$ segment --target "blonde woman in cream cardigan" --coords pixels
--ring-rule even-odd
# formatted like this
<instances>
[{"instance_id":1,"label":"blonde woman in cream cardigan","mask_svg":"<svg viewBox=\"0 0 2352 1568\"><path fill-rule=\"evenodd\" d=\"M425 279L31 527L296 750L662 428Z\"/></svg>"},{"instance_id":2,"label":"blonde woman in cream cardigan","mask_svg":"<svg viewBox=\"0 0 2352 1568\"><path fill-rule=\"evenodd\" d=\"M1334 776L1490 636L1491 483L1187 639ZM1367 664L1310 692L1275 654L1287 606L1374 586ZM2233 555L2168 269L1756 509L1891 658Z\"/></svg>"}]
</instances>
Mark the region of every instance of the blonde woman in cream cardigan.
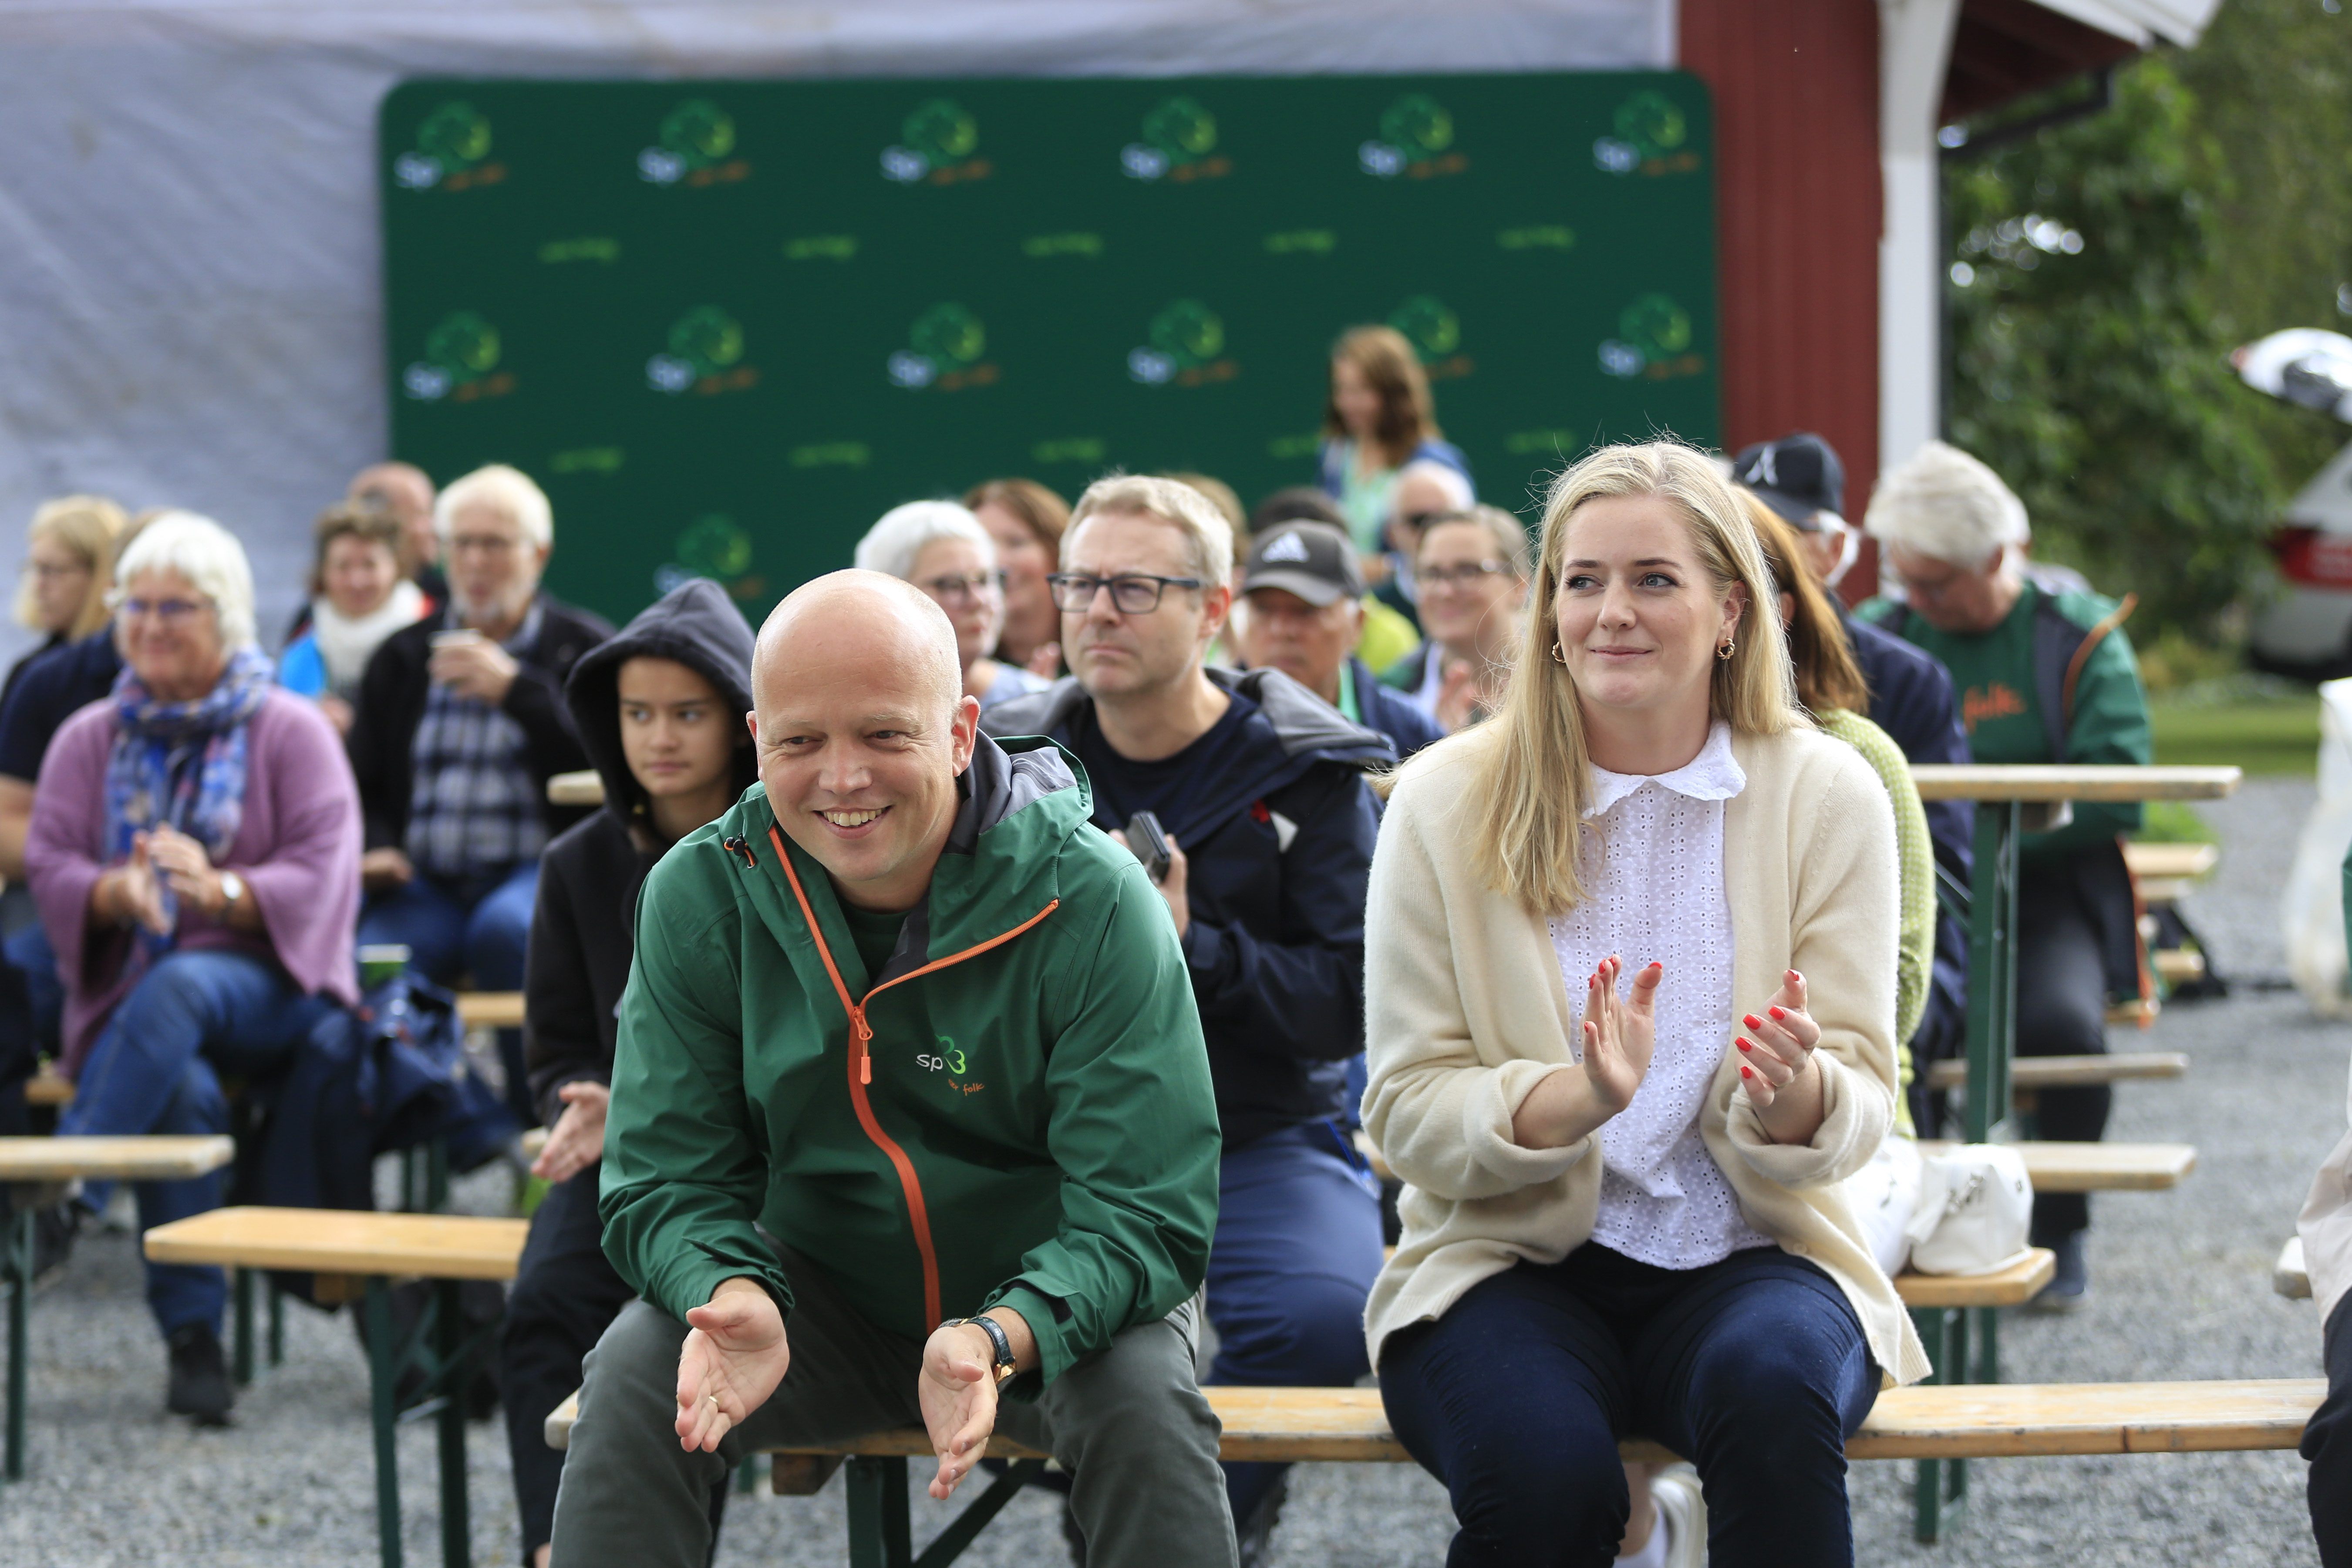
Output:
<instances>
[{"instance_id":1,"label":"blonde woman in cream cardigan","mask_svg":"<svg viewBox=\"0 0 2352 1568\"><path fill-rule=\"evenodd\" d=\"M1925 1376L1926 1355L1840 1192L1894 1122L1897 888L1895 830L1885 789L1855 750L1814 730L1797 706L1769 579L1741 503L1696 451L1664 443L1600 450L1561 476L1549 497L1527 637L1496 719L1432 747L1400 773L1372 868L1367 923L1368 1128L1403 1182L1403 1240L1369 1300L1367 1329L1389 1416L1409 1451L1448 1486L1459 1525L1450 1564L1608 1564L1626 1536L1630 1501L1617 1439L1646 1435L1695 1461L1705 1485L1715 1568L1852 1562L1843 1448L1884 1384Z\"/></svg>"}]
</instances>

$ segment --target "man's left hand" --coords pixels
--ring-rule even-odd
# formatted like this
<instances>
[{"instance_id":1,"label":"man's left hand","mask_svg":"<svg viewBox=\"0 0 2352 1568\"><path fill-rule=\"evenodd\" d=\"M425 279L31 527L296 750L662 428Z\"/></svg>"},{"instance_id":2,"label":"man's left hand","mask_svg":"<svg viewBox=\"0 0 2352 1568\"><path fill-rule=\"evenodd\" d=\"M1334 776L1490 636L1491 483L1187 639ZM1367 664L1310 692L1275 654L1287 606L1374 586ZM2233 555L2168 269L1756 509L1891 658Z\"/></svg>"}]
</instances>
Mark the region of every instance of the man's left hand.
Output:
<instances>
[{"instance_id":1,"label":"man's left hand","mask_svg":"<svg viewBox=\"0 0 2352 1568\"><path fill-rule=\"evenodd\" d=\"M1189 862L1172 834L1168 836L1170 857L1168 870L1157 885L1171 912L1180 941L1185 938L1189 931L1190 916L1187 886Z\"/></svg>"},{"instance_id":2,"label":"man's left hand","mask_svg":"<svg viewBox=\"0 0 2352 1568\"><path fill-rule=\"evenodd\" d=\"M486 637L461 641L453 640L433 649L427 669L432 681L448 687L457 695L494 706L501 706L520 670L519 664L502 646Z\"/></svg>"},{"instance_id":3,"label":"man's left hand","mask_svg":"<svg viewBox=\"0 0 2352 1568\"><path fill-rule=\"evenodd\" d=\"M925 1346L919 1381L919 1404L940 1465L929 1488L929 1495L944 1501L983 1455L996 1418L998 1396L992 1368L995 1354L992 1342L983 1330L966 1322L936 1329ZM1001 1305L985 1313L1005 1332L1017 1373L1034 1371L1041 1362L1034 1338L1022 1314Z\"/></svg>"}]
</instances>

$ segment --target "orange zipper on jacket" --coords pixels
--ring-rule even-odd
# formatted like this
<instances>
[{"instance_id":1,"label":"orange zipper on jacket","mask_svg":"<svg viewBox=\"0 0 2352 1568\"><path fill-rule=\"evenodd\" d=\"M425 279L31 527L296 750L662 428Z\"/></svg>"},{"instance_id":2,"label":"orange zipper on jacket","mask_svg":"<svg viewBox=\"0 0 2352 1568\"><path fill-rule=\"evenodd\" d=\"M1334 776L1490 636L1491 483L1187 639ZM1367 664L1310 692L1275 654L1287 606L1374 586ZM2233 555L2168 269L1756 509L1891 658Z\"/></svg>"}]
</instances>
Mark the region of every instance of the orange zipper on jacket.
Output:
<instances>
[{"instance_id":1,"label":"orange zipper on jacket","mask_svg":"<svg viewBox=\"0 0 2352 1568\"><path fill-rule=\"evenodd\" d=\"M866 1015L866 1005L881 991L986 952L1007 942L1036 925L1058 908L1058 897L1021 925L963 951L924 965L869 990L863 999L852 999L776 827L772 827L768 835L795 896L827 974L849 1019L852 1043L848 1088L860 1127L890 1161L898 1174L908 1206L923 1273L927 1333L944 1320L939 1269L919 1177L908 1155L880 1126L866 1091L871 1081L870 1042L874 1035Z\"/></svg>"}]
</instances>

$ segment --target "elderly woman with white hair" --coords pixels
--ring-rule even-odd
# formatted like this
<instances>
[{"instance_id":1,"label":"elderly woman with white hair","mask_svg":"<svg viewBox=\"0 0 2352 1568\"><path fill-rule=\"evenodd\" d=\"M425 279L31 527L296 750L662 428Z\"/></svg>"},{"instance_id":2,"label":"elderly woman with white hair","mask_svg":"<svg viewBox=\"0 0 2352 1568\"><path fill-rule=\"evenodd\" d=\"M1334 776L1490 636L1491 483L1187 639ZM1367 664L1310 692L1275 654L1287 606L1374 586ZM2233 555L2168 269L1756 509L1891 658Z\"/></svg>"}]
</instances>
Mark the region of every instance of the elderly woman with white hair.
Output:
<instances>
[{"instance_id":1,"label":"elderly woman with white hair","mask_svg":"<svg viewBox=\"0 0 2352 1568\"><path fill-rule=\"evenodd\" d=\"M358 999L352 939L359 901L360 808L338 735L314 706L277 687L255 636L252 580L243 549L219 524L184 512L155 519L121 556L113 603L125 664L110 701L82 709L59 730L41 768L26 852L29 879L66 987L62 1067L79 1088L58 1129L68 1134L222 1134L229 1124L219 1074L251 1076L284 1066L324 1014ZM232 1399L218 1341L226 1288L219 1269L147 1264L147 1301L171 1349L168 1407L205 1424L223 1424ZM184 1181L142 1183L137 1190L142 1228L217 1207L219 1175ZM79 1200L89 1212L103 1209L110 1189L92 1184Z\"/></svg>"},{"instance_id":2,"label":"elderly woman with white hair","mask_svg":"<svg viewBox=\"0 0 2352 1568\"><path fill-rule=\"evenodd\" d=\"M871 528L856 547L853 564L911 582L942 607L955 629L966 694L986 706L1045 689L1051 683L1028 670L990 657L1001 636L1005 612L1004 584L993 537L969 508L950 501L918 501L892 508Z\"/></svg>"},{"instance_id":3,"label":"elderly woman with white hair","mask_svg":"<svg viewBox=\"0 0 2352 1568\"><path fill-rule=\"evenodd\" d=\"M1920 647L1948 668L1977 762L2146 765L2152 759L2151 723L2134 654L2121 624L2134 604L2094 593L2073 574L2031 566L2022 555L2031 535L2024 505L1989 466L1958 448L1932 441L1908 462L1881 476L1865 519L1901 584L1901 595L1864 605L1863 615ZM2025 837L2021 851L2015 1047L2021 1055L2091 1055L2105 1051L2105 1015L2109 998L2139 997L2143 981L2132 888L2119 842L2142 821L2137 803L2075 803L2069 826ZM2070 1310L2086 1299L2086 1197L2044 1193L2035 1199L2032 1241L2057 1252L2056 1276L2034 1303L2044 1310ZM2041 1137L2096 1142L2107 1123L2112 1092L2104 1086L2042 1091L2035 1117Z\"/></svg>"}]
</instances>

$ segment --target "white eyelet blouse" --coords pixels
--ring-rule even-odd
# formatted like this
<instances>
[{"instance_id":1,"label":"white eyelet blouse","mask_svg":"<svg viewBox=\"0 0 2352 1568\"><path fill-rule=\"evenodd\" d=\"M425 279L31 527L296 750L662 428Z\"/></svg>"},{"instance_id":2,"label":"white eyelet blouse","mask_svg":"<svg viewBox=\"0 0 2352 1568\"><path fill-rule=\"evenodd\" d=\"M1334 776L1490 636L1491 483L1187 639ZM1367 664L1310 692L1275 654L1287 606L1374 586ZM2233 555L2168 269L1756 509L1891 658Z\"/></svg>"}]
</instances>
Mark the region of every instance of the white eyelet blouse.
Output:
<instances>
[{"instance_id":1,"label":"white eyelet blouse","mask_svg":"<svg viewBox=\"0 0 2352 1568\"><path fill-rule=\"evenodd\" d=\"M1731 992L1733 925L1724 880L1724 802L1746 788L1747 779L1733 756L1728 725L1717 721L1698 755L1682 768L1658 776L1624 775L1596 768L1579 870L1587 900L1548 923L1571 1003L1580 1011L1587 981L1600 962L1613 954L1622 956L1626 979L1654 960L1665 967L1656 1001L1655 1049L1650 1068L1628 1107L1603 1125L1599 1134L1604 1169L1592 1240L1637 1260L1678 1270L1704 1267L1742 1249L1774 1244L1745 1220L1730 1185L1702 1142L1698 1118L1707 1086L1733 1036L1738 1011ZM1581 1032L1570 1046L1580 1060Z\"/></svg>"}]
</instances>

